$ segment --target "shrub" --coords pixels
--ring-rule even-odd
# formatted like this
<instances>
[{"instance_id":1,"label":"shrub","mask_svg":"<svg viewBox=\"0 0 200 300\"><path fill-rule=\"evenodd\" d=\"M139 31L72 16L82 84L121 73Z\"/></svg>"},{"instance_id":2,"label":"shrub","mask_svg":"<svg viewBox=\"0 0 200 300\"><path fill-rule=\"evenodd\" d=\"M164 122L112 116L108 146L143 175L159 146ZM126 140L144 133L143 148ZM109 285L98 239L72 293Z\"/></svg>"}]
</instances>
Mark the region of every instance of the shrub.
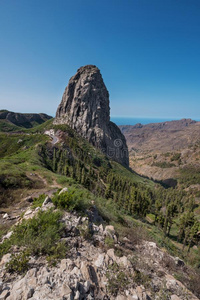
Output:
<instances>
[{"instance_id":1,"label":"shrub","mask_svg":"<svg viewBox=\"0 0 200 300\"><path fill-rule=\"evenodd\" d=\"M147 275L146 275L142 272L138 270L135 270L135 273L134 280L137 284L138 285L143 285L147 288L149 287L150 281L150 277Z\"/></svg>"},{"instance_id":2,"label":"shrub","mask_svg":"<svg viewBox=\"0 0 200 300\"><path fill-rule=\"evenodd\" d=\"M173 156L171 157L171 161L178 161L180 159L181 155L181 153L177 153L173 154Z\"/></svg>"},{"instance_id":3,"label":"shrub","mask_svg":"<svg viewBox=\"0 0 200 300\"><path fill-rule=\"evenodd\" d=\"M8 239L4 240L4 242L0 244L0 260L4 254L8 253L12 245L11 239Z\"/></svg>"},{"instance_id":4,"label":"shrub","mask_svg":"<svg viewBox=\"0 0 200 300\"><path fill-rule=\"evenodd\" d=\"M128 276L122 271L120 271L119 267L116 263L112 265L111 266L106 274L107 279L108 277L108 282L107 289L108 287L108 292L115 296L117 296L118 292L120 291L124 291L127 287L129 283Z\"/></svg>"},{"instance_id":5,"label":"shrub","mask_svg":"<svg viewBox=\"0 0 200 300\"><path fill-rule=\"evenodd\" d=\"M63 259L66 257L66 253L68 249L67 248L64 242L59 242L59 243L52 247L52 250L53 254L52 254L47 257L47 261L50 266L56 266L58 260Z\"/></svg>"},{"instance_id":6,"label":"shrub","mask_svg":"<svg viewBox=\"0 0 200 300\"><path fill-rule=\"evenodd\" d=\"M34 209L38 207L41 207L46 197L46 195L44 194L40 194L38 198L34 198L32 205L33 210Z\"/></svg>"},{"instance_id":7,"label":"shrub","mask_svg":"<svg viewBox=\"0 0 200 300\"><path fill-rule=\"evenodd\" d=\"M17 273L21 274L25 273L28 269L29 255L30 255L29 251L26 250L18 254L14 254L11 256L11 260L6 264L6 268L7 272L12 273Z\"/></svg>"},{"instance_id":8,"label":"shrub","mask_svg":"<svg viewBox=\"0 0 200 300\"><path fill-rule=\"evenodd\" d=\"M50 208L50 210L43 212L40 211L37 215L31 219L27 220L23 220L21 224L17 225L14 230L14 232L11 238L12 241L15 245L27 247L33 255L49 255L53 254L55 249L55 245L59 240L61 236L63 229L64 225L59 221L61 217L61 213L59 211L53 212Z\"/></svg>"},{"instance_id":9,"label":"shrub","mask_svg":"<svg viewBox=\"0 0 200 300\"><path fill-rule=\"evenodd\" d=\"M90 196L89 192L85 191L86 190L77 189L73 187L71 188L69 188L69 190L60 194L59 196L58 192L52 199L53 202L56 207L65 209L69 211L77 210L78 211L85 211L86 209L89 205L90 200Z\"/></svg>"},{"instance_id":10,"label":"shrub","mask_svg":"<svg viewBox=\"0 0 200 300\"><path fill-rule=\"evenodd\" d=\"M105 239L105 245L109 248L113 248L114 246L114 241L111 237L107 236Z\"/></svg>"},{"instance_id":11,"label":"shrub","mask_svg":"<svg viewBox=\"0 0 200 300\"><path fill-rule=\"evenodd\" d=\"M5 240L0 246L0 257L9 252L12 245L16 245L20 247L24 247L33 255L42 255L55 256L56 258L64 256L63 252L67 253L63 243L62 246L59 242L62 235L64 228L64 224L60 222L61 216L62 215L60 211L53 212L50 208L50 210L43 212L40 211L36 216L31 219L24 220L14 228L14 232L10 239Z\"/></svg>"}]
</instances>

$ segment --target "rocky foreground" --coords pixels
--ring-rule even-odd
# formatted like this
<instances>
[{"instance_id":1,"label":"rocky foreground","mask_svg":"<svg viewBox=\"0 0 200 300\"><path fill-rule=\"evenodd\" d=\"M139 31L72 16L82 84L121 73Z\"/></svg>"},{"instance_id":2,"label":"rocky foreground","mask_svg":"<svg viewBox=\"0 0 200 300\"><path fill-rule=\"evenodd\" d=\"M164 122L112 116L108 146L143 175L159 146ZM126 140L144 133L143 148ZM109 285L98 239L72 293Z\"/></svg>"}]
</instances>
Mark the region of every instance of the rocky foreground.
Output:
<instances>
[{"instance_id":1,"label":"rocky foreground","mask_svg":"<svg viewBox=\"0 0 200 300\"><path fill-rule=\"evenodd\" d=\"M10 253L4 255L0 263L0 275L1 279L0 286L0 300L20 300L25 299L40 300L55 299L59 300L84 299L112 299L123 300L127 299L142 300L159 299L184 300L188 299L193 300L198 299L179 281L174 278L174 270L178 271L187 272L187 269L183 261L178 258L173 258L157 247L155 243L142 240L136 238L131 240L125 237L120 241L117 233L112 225L106 225L95 207L91 205L91 209L87 211L87 216L81 216L76 213L64 212L61 222L65 224L65 236L61 239L68 245L67 249L66 258L61 260L54 266L50 266L44 257L32 257L29 261L29 269L24 275L10 274L7 270L6 265L12 257ZM31 209L30 207L24 214L23 219L27 219L31 218L37 214L39 210L56 209L48 196L44 202L41 208ZM3 241L12 235L12 231L3 237ZM12 250L17 253L20 250L16 248ZM6 214L5 219L10 217ZM21 222L20 218L17 222Z\"/></svg>"}]
</instances>

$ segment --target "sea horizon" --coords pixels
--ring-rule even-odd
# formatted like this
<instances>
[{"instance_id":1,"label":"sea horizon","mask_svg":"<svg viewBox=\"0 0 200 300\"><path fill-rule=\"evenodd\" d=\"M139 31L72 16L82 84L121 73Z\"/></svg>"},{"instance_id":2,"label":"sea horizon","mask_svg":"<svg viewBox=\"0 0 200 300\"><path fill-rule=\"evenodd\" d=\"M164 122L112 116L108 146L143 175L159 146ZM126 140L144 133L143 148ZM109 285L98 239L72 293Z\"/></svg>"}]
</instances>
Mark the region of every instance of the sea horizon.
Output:
<instances>
[{"instance_id":1,"label":"sea horizon","mask_svg":"<svg viewBox=\"0 0 200 300\"><path fill-rule=\"evenodd\" d=\"M179 120L184 119L191 119L196 121L200 121L200 119L194 118L166 118L168 117L164 118L146 117L121 117L111 116L111 121L115 123L115 124L119 126L120 125L134 125L140 123L143 125L149 124L152 123L159 123L163 122Z\"/></svg>"}]
</instances>

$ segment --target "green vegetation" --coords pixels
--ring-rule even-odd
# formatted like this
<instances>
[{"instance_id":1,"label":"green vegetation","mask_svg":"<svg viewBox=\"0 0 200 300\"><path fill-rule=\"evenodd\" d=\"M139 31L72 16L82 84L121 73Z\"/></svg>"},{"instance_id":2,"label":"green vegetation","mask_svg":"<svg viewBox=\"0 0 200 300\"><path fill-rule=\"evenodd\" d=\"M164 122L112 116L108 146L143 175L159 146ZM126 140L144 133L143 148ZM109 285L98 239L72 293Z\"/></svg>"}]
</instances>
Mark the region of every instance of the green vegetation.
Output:
<instances>
[{"instance_id":1,"label":"green vegetation","mask_svg":"<svg viewBox=\"0 0 200 300\"><path fill-rule=\"evenodd\" d=\"M20 224L16 225L13 230L13 233L10 239L5 240L0 246L0 257L9 252L10 248L14 245L24 248L24 247L28 250L31 255L40 255L53 256L58 254L58 249L57 249L60 238L62 235L64 225L59 221L62 215L60 211L55 211L49 210L44 212L39 211L37 215L32 218L27 220L23 220Z\"/></svg>"},{"instance_id":2,"label":"green vegetation","mask_svg":"<svg viewBox=\"0 0 200 300\"><path fill-rule=\"evenodd\" d=\"M59 195L59 191L53 196L52 201L59 210L55 213L51 211L40 213L31 220L24 221L15 228L13 234L9 240L5 240L0 246L0 256L9 252L13 245L18 245L21 249L27 249L31 255L43 255L47 257L49 264L55 264L58 258L65 257L67 250L65 244L59 242L62 235L62 223L58 222L61 216L60 210L77 211L81 214L85 213L94 203L104 219L115 226L120 238L126 236L136 244L143 238L156 241L161 247L165 247L170 253L176 256L183 257L193 265L198 266L200 261L200 254L192 248L198 243L199 222L194 214L197 209L193 199L180 187L200 182L199 169L182 169L182 176L178 187L174 189L165 189L152 181L141 177L115 162L110 162L107 157L79 136L66 125L56 126L52 125L53 119L45 123L29 130L25 130L21 133L10 134L0 133L1 148L0 153L0 189L3 195L0 199L0 205L9 204L7 193L13 193L17 190L36 189L43 188L45 184L49 186L55 183L68 187L68 191ZM51 128L63 130L62 141L54 145L50 142L50 138L43 134L44 130ZM19 261L19 270L25 268L26 260L21 252L20 256L12 259ZM91 234L87 225L79 229L82 236L89 239ZM33 201L32 207L41 206L45 198L44 194ZM105 242L107 247L114 247L114 241L110 238L106 238ZM110 288L114 294L117 287L112 287L114 278L110 276ZM171 161L178 161L178 153L173 156ZM168 163L167 167L172 167L176 164ZM46 183L41 180L45 177ZM118 277L115 284L118 285ZM13 268L11 263L10 270ZM123 282L123 278L119 279Z\"/></svg>"},{"instance_id":3,"label":"green vegetation","mask_svg":"<svg viewBox=\"0 0 200 300\"><path fill-rule=\"evenodd\" d=\"M178 161L181 157L181 153L176 153L174 154L173 154L172 158L171 156L171 161Z\"/></svg>"},{"instance_id":4,"label":"green vegetation","mask_svg":"<svg viewBox=\"0 0 200 300\"><path fill-rule=\"evenodd\" d=\"M28 261L29 263L29 255L30 255L29 251L26 250L18 254L12 254L11 259L6 265L6 270L10 273L17 273L22 274L26 272L29 268Z\"/></svg>"},{"instance_id":5,"label":"green vegetation","mask_svg":"<svg viewBox=\"0 0 200 300\"><path fill-rule=\"evenodd\" d=\"M13 124L6 120L0 120L0 131L3 132L7 132L20 131L21 129L21 128Z\"/></svg>"},{"instance_id":6,"label":"green vegetation","mask_svg":"<svg viewBox=\"0 0 200 300\"><path fill-rule=\"evenodd\" d=\"M200 182L200 169L199 167L191 166L186 166L188 167L181 168L180 171L180 177L179 181L181 185L183 185L185 188L188 187L193 184L199 184Z\"/></svg>"},{"instance_id":7,"label":"green vegetation","mask_svg":"<svg viewBox=\"0 0 200 300\"><path fill-rule=\"evenodd\" d=\"M161 168L169 168L177 166L173 163L168 162L164 161L162 162L155 162L151 165L154 166Z\"/></svg>"},{"instance_id":8,"label":"green vegetation","mask_svg":"<svg viewBox=\"0 0 200 300\"><path fill-rule=\"evenodd\" d=\"M41 194L38 198L34 198L33 202L31 206L33 209L38 208L36 207L41 207L46 197L46 195L45 194Z\"/></svg>"},{"instance_id":9,"label":"green vegetation","mask_svg":"<svg viewBox=\"0 0 200 300\"><path fill-rule=\"evenodd\" d=\"M109 265L108 272L107 270L106 276L108 279L108 283L107 287L109 292L110 293L115 296L116 296L119 291L124 291L128 286L129 282L127 274L124 273L126 272L121 271L119 266L115 263L111 264L113 265Z\"/></svg>"},{"instance_id":10,"label":"green vegetation","mask_svg":"<svg viewBox=\"0 0 200 300\"><path fill-rule=\"evenodd\" d=\"M106 245L108 249L113 248L114 248L114 241L111 237L107 236L105 239L105 245Z\"/></svg>"},{"instance_id":11,"label":"green vegetation","mask_svg":"<svg viewBox=\"0 0 200 300\"><path fill-rule=\"evenodd\" d=\"M70 188L69 187L68 191L61 193L62 194L56 193L52 199L53 202L56 207L59 208L66 209L64 210L71 211L75 210L78 211L83 212L88 208L89 204L90 201L91 203L91 194L86 190L78 189L74 187Z\"/></svg>"}]
</instances>

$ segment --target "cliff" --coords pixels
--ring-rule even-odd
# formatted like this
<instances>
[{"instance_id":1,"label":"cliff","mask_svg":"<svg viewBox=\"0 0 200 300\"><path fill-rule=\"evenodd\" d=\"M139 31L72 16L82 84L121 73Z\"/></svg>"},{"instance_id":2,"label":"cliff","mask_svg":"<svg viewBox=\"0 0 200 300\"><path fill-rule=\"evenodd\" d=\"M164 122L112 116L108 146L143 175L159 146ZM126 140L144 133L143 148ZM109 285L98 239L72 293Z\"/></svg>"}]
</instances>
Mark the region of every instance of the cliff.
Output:
<instances>
[{"instance_id":1,"label":"cliff","mask_svg":"<svg viewBox=\"0 0 200 300\"><path fill-rule=\"evenodd\" d=\"M127 147L125 138L116 125L110 121L109 93L108 92L99 69L93 65L89 65L79 68L77 72L70 80L69 83L64 92L61 103L58 107L54 124L67 124L79 134L103 152L110 158L118 162L127 167L129 166L128 148Z\"/></svg>"}]
</instances>

